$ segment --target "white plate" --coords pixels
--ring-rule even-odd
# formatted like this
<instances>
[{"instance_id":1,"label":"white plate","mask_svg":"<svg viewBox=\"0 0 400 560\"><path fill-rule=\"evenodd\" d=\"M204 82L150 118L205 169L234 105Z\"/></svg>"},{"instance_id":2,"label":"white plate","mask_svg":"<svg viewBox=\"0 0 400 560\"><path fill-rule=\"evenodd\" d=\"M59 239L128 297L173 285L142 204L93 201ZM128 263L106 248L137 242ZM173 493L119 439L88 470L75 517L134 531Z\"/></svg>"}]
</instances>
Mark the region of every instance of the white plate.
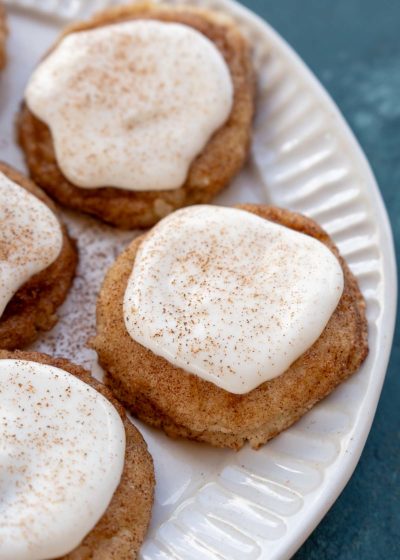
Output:
<instances>
[{"instance_id":1,"label":"white plate","mask_svg":"<svg viewBox=\"0 0 400 560\"><path fill-rule=\"evenodd\" d=\"M368 305L370 354L362 369L292 427L257 452L245 448L238 453L189 442L171 440L159 432L135 422L143 432L155 461L157 486L152 524L142 551L143 560L180 559L213 559L242 560L290 558L336 499L355 468L371 425L385 373L391 345L396 307L396 271L390 226L372 173L355 139L327 94L293 51L269 26L243 7L228 0L204 1L195 3L224 10L233 15L254 46L254 57L259 76L259 95L252 160L233 185L219 197L218 202L228 204L240 201L270 202L302 212L316 219L331 234L359 280ZM81 255L79 274L67 302L61 310L61 319L57 327L36 345L37 349L66 356L98 372L94 353L84 347L87 337L93 333L95 299L104 271L134 234L117 232L92 220L68 213L67 218L73 233L78 239ZM13 141L13 120L30 71L56 35L63 17L79 17L108 2L103 0L19 0L18 4L31 6L31 10L11 9L10 61L1 81L0 115L2 135L0 147L1 158L22 168L22 158ZM46 11L58 18L44 16Z\"/></svg>"}]
</instances>

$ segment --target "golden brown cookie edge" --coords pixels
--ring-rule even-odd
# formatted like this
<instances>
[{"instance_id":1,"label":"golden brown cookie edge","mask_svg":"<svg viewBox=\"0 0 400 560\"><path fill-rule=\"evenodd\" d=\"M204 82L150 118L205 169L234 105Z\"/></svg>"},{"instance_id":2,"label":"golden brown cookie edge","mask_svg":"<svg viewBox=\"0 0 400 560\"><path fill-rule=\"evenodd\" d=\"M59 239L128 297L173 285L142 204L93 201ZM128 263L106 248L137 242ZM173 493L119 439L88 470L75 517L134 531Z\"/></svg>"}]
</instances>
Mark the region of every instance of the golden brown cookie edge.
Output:
<instances>
[{"instance_id":1,"label":"golden brown cookie edge","mask_svg":"<svg viewBox=\"0 0 400 560\"><path fill-rule=\"evenodd\" d=\"M55 325L58 319L55 313L57 309L65 300L74 279L78 258L75 242L71 239L55 205L41 189L23 174L6 163L0 162L0 169L6 176L38 198L52 210L57 217L62 228L63 242L61 252L55 261L43 271L35 275L19 289L10 301L0 319L0 347L9 350L26 346L36 340L40 334L49 330Z\"/></svg>"},{"instance_id":2,"label":"golden brown cookie edge","mask_svg":"<svg viewBox=\"0 0 400 560\"><path fill-rule=\"evenodd\" d=\"M345 289L337 308L320 338L281 376L263 384L246 395L231 394L200 378L174 366L130 338L125 328L122 312L122 299L137 249L144 236L136 239L118 258L107 274L100 292L97 310L97 333L91 343L107 373L106 382L122 402L137 416L148 423L163 430L172 437L183 437L207 442L213 445L238 449L248 440L255 449L291 425L317 402L326 396L340 383L358 369L368 353L367 324L365 313L365 302L356 280L329 237L318 224L305 217L287 210L261 205L240 205L241 208L319 239L339 258L345 277ZM338 347L334 357L331 348L339 343L347 350L341 353ZM113 344L112 329L116 329L117 345ZM113 305L113 301L120 301L117 308ZM126 364L128 371L120 374Z\"/></svg>"}]
</instances>

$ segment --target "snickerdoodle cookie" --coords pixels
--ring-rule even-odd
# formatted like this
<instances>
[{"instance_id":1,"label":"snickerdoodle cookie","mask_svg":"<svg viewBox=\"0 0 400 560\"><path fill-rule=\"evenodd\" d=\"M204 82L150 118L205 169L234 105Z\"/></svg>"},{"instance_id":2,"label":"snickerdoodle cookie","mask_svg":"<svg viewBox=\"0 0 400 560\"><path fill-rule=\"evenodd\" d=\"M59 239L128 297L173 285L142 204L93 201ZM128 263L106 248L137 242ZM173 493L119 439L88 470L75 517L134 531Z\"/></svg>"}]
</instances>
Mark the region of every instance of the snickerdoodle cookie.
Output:
<instances>
[{"instance_id":1,"label":"snickerdoodle cookie","mask_svg":"<svg viewBox=\"0 0 400 560\"><path fill-rule=\"evenodd\" d=\"M0 544L0 557L5 558L58 558L64 560L131 560L136 558L149 524L153 500L154 472L152 460L142 436L127 418L124 409L113 396L110 390L93 378L90 373L66 360L32 352L14 352L0 351L0 371L2 403L2 438L8 452L2 467L2 478L8 491L2 499L2 538Z\"/></svg>"},{"instance_id":2,"label":"snickerdoodle cookie","mask_svg":"<svg viewBox=\"0 0 400 560\"><path fill-rule=\"evenodd\" d=\"M140 3L110 8L87 21L70 25L39 66L29 81L18 121L18 135L32 178L51 196L66 206L87 212L119 228L149 227L177 208L208 201L226 185L242 167L248 152L254 108L254 78L248 43L232 19L219 13L192 7Z\"/></svg>"},{"instance_id":3,"label":"snickerdoodle cookie","mask_svg":"<svg viewBox=\"0 0 400 560\"><path fill-rule=\"evenodd\" d=\"M4 163L0 163L0 330L0 348L11 349L23 347L37 339L40 333L51 329L57 321L56 310L63 302L74 278L77 261L77 255L75 244L69 237L66 227L61 221L54 204L35 184L19 172Z\"/></svg>"},{"instance_id":4,"label":"snickerdoodle cookie","mask_svg":"<svg viewBox=\"0 0 400 560\"><path fill-rule=\"evenodd\" d=\"M245 205L233 208L200 205L178 211L163 220L148 233L136 239L118 258L105 277L97 306L97 334L91 343L107 373L106 382L120 400L138 417L168 434L238 449L248 440L255 449L289 426L360 367L368 352L365 304L356 280L330 238L315 222L299 214L269 206Z\"/></svg>"}]
</instances>

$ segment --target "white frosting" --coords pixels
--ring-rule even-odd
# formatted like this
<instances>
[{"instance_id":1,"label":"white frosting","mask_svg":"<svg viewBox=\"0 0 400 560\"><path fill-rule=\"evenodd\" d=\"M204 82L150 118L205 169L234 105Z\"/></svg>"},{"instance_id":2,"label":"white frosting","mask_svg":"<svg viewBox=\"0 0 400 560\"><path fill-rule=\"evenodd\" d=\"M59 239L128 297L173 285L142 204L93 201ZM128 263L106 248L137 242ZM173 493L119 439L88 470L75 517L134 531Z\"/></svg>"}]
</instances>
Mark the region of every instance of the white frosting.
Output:
<instances>
[{"instance_id":1,"label":"white frosting","mask_svg":"<svg viewBox=\"0 0 400 560\"><path fill-rule=\"evenodd\" d=\"M125 431L120 416L108 400L85 383L59 368L34 362L18 360L0 360L0 422L1 426L0 453L1 474L0 479L0 560L46 560L63 556L75 548L95 525L107 508L119 483L124 464L125 444Z\"/></svg>"},{"instance_id":2,"label":"white frosting","mask_svg":"<svg viewBox=\"0 0 400 560\"><path fill-rule=\"evenodd\" d=\"M186 208L171 214L151 230L139 248L125 294L123 310L126 328L132 338L173 364L232 393L242 394L281 374L318 339L339 301L343 290L343 274L339 262L329 249L317 240L239 209L203 205Z\"/></svg>"},{"instance_id":3,"label":"white frosting","mask_svg":"<svg viewBox=\"0 0 400 560\"><path fill-rule=\"evenodd\" d=\"M56 216L43 202L20 186L13 182L0 172L0 318L6 306L17 290L35 274L41 272L56 260L61 250L63 238L61 228Z\"/></svg>"},{"instance_id":4,"label":"white frosting","mask_svg":"<svg viewBox=\"0 0 400 560\"><path fill-rule=\"evenodd\" d=\"M233 88L229 70L221 54L211 41L193 28L181 24L147 20L136 20L67 35L35 70L28 84L25 97L30 110L51 128L58 164L64 174L72 183L85 188L111 186L134 191L176 189L184 183L190 164L203 149L212 134L227 120L232 106Z\"/></svg>"}]
</instances>

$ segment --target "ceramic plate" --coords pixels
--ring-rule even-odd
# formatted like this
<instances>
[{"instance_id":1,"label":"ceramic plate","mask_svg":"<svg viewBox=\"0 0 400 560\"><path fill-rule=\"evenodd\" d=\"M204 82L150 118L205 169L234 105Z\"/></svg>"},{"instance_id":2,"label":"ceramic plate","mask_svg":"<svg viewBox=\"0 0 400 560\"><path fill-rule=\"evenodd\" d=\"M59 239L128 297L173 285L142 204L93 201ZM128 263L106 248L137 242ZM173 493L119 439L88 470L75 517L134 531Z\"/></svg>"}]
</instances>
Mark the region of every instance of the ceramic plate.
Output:
<instances>
[{"instance_id":1,"label":"ceramic plate","mask_svg":"<svg viewBox=\"0 0 400 560\"><path fill-rule=\"evenodd\" d=\"M224 559L228 560L285 559L293 554L337 498L355 468L371 425L385 373L391 345L396 305L396 273L390 226L372 172L352 134L329 97L291 48L269 26L243 7L228 0L201 1L195 3L225 11L232 15L253 44L259 91L251 160L239 177L216 201L223 205L241 201L271 203L302 212L318 221L332 236L357 277L367 302L369 329L370 354L362 369L292 427L258 451L245 448L238 453L211 448L205 445L173 440L135 421L145 436L155 462L157 482L156 498L152 523L141 554L143 560L181 560ZM81 257L79 272L67 302L61 309L61 319L56 328L35 345L35 349L66 356L101 375L94 353L85 347L86 340L93 332L96 294L105 270L135 233L118 232L91 219L66 213L71 232L78 240ZM14 144L13 121L29 74L66 19L83 16L110 3L103 0L10 0L10 57L8 67L1 77L1 158L23 169L21 154Z\"/></svg>"}]
</instances>

